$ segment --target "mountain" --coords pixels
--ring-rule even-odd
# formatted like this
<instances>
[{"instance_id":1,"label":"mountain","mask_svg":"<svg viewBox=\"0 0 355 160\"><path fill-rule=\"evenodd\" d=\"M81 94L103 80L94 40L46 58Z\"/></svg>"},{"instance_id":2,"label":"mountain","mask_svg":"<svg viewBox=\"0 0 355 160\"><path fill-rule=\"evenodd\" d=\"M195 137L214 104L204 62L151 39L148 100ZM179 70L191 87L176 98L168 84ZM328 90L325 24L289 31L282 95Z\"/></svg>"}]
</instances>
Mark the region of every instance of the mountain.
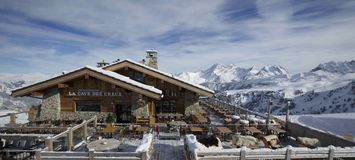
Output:
<instances>
[{"instance_id":1,"label":"mountain","mask_svg":"<svg viewBox=\"0 0 355 160\"><path fill-rule=\"evenodd\" d=\"M260 112L265 112L270 98L273 102L273 114L282 114L286 99L293 99L293 110L290 112L294 114L315 113L355 112L354 106L355 98L354 84L355 78L355 61L333 62L324 63L319 65L307 72L290 75L284 67L277 65L271 65L265 66L259 69L254 66L250 68L240 68L233 64L227 65L216 64L205 70L194 72L185 72L176 75L186 80L201 84L216 91L218 97L235 104L240 104L252 110Z\"/></svg>"},{"instance_id":2,"label":"mountain","mask_svg":"<svg viewBox=\"0 0 355 160\"><path fill-rule=\"evenodd\" d=\"M11 74L1 73L0 76L0 110L21 110L25 109L30 106L35 104L39 104L40 100L34 98L26 97L13 98L11 95L11 91L17 88L29 85L36 82L43 80L47 78L47 76L42 74L37 73L31 74Z\"/></svg>"},{"instance_id":3,"label":"mountain","mask_svg":"<svg viewBox=\"0 0 355 160\"><path fill-rule=\"evenodd\" d=\"M349 62L336 62L332 61L327 63L320 64L315 68L310 71L312 72L323 71L331 73L339 73L341 74L354 73L355 69L355 61L353 60Z\"/></svg>"}]
</instances>

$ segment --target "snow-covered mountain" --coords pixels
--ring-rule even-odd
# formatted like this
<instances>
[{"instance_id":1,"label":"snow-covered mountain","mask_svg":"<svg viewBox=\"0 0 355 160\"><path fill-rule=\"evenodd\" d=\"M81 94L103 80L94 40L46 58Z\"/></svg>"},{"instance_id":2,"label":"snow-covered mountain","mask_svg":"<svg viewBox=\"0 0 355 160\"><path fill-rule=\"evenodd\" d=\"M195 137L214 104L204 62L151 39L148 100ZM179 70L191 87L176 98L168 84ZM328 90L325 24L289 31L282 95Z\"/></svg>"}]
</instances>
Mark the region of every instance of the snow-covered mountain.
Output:
<instances>
[{"instance_id":1,"label":"snow-covered mountain","mask_svg":"<svg viewBox=\"0 0 355 160\"><path fill-rule=\"evenodd\" d=\"M47 76L42 74L37 73L33 74L9 74L1 73L0 76L0 110L21 110L26 108L34 104L39 104L40 100L32 98L26 97L13 98L11 95L11 91L14 89L24 86L26 86L39 81L43 80L48 77Z\"/></svg>"},{"instance_id":2,"label":"snow-covered mountain","mask_svg":"<svg viewBox=\"0 0 355 160\"><path fill-rule=\"evenodd\" d=\"M214 65L207 69L208 70L193 72L183 72L176 75L179 77L192 82L201 84L204 83L220 83L239 82L247 80L258 79L273 77L287 77L289 73L288 73L286 69L280 66L276 65L271 65L265 66L260 69L258 69L254 66L250 68L240 68L233 64L229 65L218 64L214 64Z\"/></svg>"},{"instance_id":3,"label":"snow-covered mountain","mask_svg":"<svg viewBox=\"0 0 355 160\"><path fill-rule=\"evenodd\" d=\"M334 61L321 64L307 72L290 75L285 68L277 65L273 65L265 66L260 69L255 67L247 68L241 68L234 65L224 65L216 64L208 69L196 72L185 72L176 75L186 80L201 84L215 90L220 98L225 98L235 104L241 103L246 107L254 111L265 112L270 98L274 101L273 110L274 114L281 113L284 105L285 98L292 98L294 107L292 113L296 114L307 113L322 113L345 112L355 112L354 106L355 104L355 61L333 62ZM339 101L340 98L344 101Z\"/></svg>"}]
</instances>

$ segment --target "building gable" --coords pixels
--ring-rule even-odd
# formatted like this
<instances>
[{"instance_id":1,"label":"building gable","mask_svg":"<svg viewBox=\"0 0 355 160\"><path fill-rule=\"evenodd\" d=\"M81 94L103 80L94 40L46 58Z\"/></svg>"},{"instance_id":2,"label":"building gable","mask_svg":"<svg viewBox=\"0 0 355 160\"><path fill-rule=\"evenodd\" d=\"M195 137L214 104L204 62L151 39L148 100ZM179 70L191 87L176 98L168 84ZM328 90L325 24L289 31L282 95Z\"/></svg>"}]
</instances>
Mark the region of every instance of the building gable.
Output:
<instances>
[{"instance_id":1,"label":"building gable","mask_svg":"<svg viewBox=\"0 0 355 160\"><path fill-rule=\"evenodd\" d=\"M162 95L162 91L151 86L146 85L136 81L132 80L128 77L123 76L113 72L90 66L84 67L65 74L43 81L35 84L12 91L12 96L16 97L20 96L24 96L53 87L59 87L66 82L85 76L90 76L95 78L112 84L137 93L141 94L154 99L160 99Z\"/></svg>"},{"instance_id":2,"label":"building gable","mask_svg":"<svg viewBox=\"0 0 355 160\"><path fill-rule=\"evenodd\" d=\"M173 76L173 75L166 73L162 72L158 70L144 65L130 60L125 60L103 67L103 69L111 71L116 71L120 69L128 67L134 70L139 71L143 73L151 76L178 86L186 89L204 96L212 97L214 93L215 92L211 90L204 87L200 85L193 84Z\"/></svg>"}]
</instances>

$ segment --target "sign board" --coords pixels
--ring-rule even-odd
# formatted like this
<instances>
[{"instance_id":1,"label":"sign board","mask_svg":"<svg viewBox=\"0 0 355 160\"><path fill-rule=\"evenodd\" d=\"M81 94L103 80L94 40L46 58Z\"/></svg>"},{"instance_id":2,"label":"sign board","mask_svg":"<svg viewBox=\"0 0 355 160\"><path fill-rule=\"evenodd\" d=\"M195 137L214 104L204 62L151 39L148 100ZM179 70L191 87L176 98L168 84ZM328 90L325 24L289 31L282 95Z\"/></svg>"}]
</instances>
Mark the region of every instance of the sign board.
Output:
<instances>
[{"instance_id":1,"label":"sign board","mask_svg":"<svg viewBox=\"0 0 355 160\"><path fill-rule=\"evenodd\" d=\"M104 97L117 96L122 96L122 93L117 91L102 91L94 89L79 89L79 90L75 92L76 91L70 91L68 92L68 96L100 96Z\"/></svg>"}]
</instances>

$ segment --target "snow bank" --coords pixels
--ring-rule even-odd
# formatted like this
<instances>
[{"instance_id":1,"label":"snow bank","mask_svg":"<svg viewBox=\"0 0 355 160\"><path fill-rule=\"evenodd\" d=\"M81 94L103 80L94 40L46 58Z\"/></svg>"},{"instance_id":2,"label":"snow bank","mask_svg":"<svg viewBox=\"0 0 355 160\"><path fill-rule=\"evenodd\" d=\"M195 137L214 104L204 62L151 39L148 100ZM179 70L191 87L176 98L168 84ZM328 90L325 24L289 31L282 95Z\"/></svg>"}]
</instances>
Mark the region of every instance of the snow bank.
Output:
<instances>
[{"instance_id":1,"label":"snow bank","mask_svg":"<svg viewBox=\"0 0 355 160\"><path fill-rule=\"evenodd\" d=\"M249 124L249 121L247 120L243 120L243 119L239 121L240 123L245 124Z\"/></svg>"},{"instance_id":2,"label":"snow bank","mask_svg":"<svg viewBox=\"0 0 355 160\"><path fill-rule=\"evenodd\" d=\"M263 124L267 123L266 122L266 120L264 119L262 119L254 117L249 117L248 119L251 121Z\"/></svg>"},{"instance_id":3,"label":"snow bank","mask_svg":"<svg viewBox=\"0 0 355 160\"><path fill-rule=\"evenodd\" d=\"M190 151L194 153L197 151L201 151L216 150L222 150L223 148L222 144L219 138L217 138L218 140L218 147L214 146L207 147L201 143L197 141L196 136L192 134L187 134L185 137L186 142L188 146L189 151Z\"/></svg>"},{"instance_id":4,"label":"snow bank","mask_svg":"<svg viewBox=\"0 0 355 160\"><path fill-rule=\"evenodd\" d=\"M152 143L153 139L153 136L150 132L149 134L144 134L140 145L137 148L135 152L147 152Z\"/></svg>"}]
</instances>

